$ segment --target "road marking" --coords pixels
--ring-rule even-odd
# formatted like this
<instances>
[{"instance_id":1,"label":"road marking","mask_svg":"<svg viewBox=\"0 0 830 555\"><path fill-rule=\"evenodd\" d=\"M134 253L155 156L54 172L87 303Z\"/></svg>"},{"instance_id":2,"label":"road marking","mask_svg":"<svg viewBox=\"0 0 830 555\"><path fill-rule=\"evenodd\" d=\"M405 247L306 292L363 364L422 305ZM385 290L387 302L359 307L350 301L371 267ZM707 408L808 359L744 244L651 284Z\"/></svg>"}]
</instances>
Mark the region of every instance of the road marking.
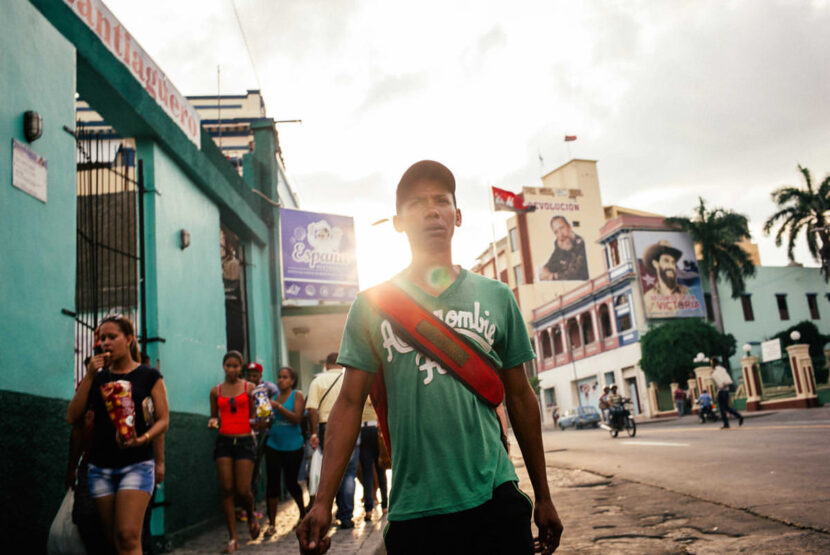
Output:
<instances>
[{"instance_id":1,"label":"road marking","mask_svg":"<svg viewBox=\"0 0 830 555\"><path fill-rule=\"evenodd\" d=\"M656 441L635 441L637 440L630 441L624 440L622 443L625 445L632 445L655 446L664 446L683 447L687 447L690 445L686 443L660 442Z\"/></svg>"},{"instance_id":2,"label":"road marking","mask_svg":"<svg viewBox=\"0 0 830 555\"><path fill-rule=\"evenodd\" d=\"M802 430L806 431L818 429L829 429L830 425L783 425L755 426L744 426L740 427L733 423L728 430L756 431L771 430ZM700 432L704 431L715 432L719 432L723 430L718 426L705 426L701 425L700 427L687 427L655 428L654 431L659 432ZM640 432L645 433L647 429L641 429ZM652 430L648 430L650 435Z\"/></svg>"}]
</instances>

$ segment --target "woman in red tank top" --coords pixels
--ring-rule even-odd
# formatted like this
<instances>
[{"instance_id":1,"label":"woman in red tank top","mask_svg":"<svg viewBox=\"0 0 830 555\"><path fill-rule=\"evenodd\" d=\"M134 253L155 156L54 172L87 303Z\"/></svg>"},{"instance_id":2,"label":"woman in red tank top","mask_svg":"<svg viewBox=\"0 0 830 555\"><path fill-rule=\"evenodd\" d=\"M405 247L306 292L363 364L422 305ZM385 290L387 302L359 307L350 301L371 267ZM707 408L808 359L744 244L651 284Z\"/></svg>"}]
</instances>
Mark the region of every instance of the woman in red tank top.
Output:
<instances>
[{"instance_id":1,"label":"woman in red tank top","mask_svg":"<svg viewBox=\"0 0 830 555\"><path fill-rule=\"evenodd\" d=\"M235 496L239 498L249 517L249 529L252 540L260 535L260 526L254 515L254 500L251 489L251 480L256 454L256 444L249 419L254 413L254 401L251 393L255 385L240 377L244 363L242 355L237 351L230 351L223 358L225 380L210 391L211 417L208 423L209 428L218 430L214 457L217 467L222 497L222 505L230 539L223 552L230 553L239 549L236 532L234 505Z\"/></svg>"}]
</instances>

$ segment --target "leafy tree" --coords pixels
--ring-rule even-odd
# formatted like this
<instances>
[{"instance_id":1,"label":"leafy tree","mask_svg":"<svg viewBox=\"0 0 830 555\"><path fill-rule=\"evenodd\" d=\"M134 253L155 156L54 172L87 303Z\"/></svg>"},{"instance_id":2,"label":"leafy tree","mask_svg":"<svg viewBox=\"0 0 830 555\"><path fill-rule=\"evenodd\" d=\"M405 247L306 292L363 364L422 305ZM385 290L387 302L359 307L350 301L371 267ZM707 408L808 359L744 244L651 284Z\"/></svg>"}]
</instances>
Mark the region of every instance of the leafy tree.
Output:
<instances>
[{"instance_id":1,"label":"leafy tree","mask_svg":"<svg viewBox=\"0 0 830 555\"><path fill-rule=\"evenodd\" d=\"M751 238L746 216L721 208L707 209L704 199L700 198L694 219L683 217L674 217L666 218L666 222L690 234L693 240L700 248L702 257L701 270L708 277L713 311L717 330L724 334L723 320L717 284L718 278L725 276L730 281L732 298L736 298L742 294L745 288L745 279L755 275L755 267L748 253L737 244Z\"/></svg>"},{"instance_id":2,"label":"leafy tree","mask_svg":"<svg viewBox=\"0 0 830 555\"><path fill-rule=\"evenodd\" d=\"M649 380L656 382L658 386L665 387L672 382L684 383L696 366L692 361L698 353L702 352L708 356L720 356L725 361L736 352L736 339L730 334L721 334L714 326L700 319L676 319L651 328L641 339L641 348L642 356L640 365Z\"/></svg>"},{"instance_id":3,"label":"leafy tree","mask_svg":"<svg viewBox=\"0 0 830 555\"><path fill-rule=\"evenodd\" d=\"M787 347L796 343L805 343L809 345L809 352L812 362L816 380L817 383L827 383L829 373L824 352L824 347L830 340L830 335L825 335L820 332L813 322L805 320L789 328L774 335L772 339L777 338L781 341L782 352ZM791 331L799 331L800 337L798 341L793 341L790 337Z\"/></svg>"},{"instance_id":4,"label":"leafy tree","mask_svg":"<svg viewBox=\"0 0 830 555\"><path fill-rule=\"evenodd\" d=\"M803 230L806 236L809 251L814 258L821 263L822 271L826 282L830 277L830 231L828 210L830 212L830 174L823 180L816 191L814 187L809 170L799 165L798 168L804 177L806 184L806 189L792 186L782 186L771 193L771 197L780 209L766 220L763 230L767 235L778 224L775 240L776 246L781 246L783 235L788 234L787 254L790 260L794 261L794 246L797 238Z\"/></svg>"},{"instance_id":5,"label":"leafy tree","mask_svg":"<svg viewBox=\"0 0 830 555\"><path fill-rule=\"evenodd\" d=\"M541 390L540 381L538 377L539 376L534 375L529 378L529 382L532 389L536 395L540 395L539 394Z\"/></svg>"}]
</instances>

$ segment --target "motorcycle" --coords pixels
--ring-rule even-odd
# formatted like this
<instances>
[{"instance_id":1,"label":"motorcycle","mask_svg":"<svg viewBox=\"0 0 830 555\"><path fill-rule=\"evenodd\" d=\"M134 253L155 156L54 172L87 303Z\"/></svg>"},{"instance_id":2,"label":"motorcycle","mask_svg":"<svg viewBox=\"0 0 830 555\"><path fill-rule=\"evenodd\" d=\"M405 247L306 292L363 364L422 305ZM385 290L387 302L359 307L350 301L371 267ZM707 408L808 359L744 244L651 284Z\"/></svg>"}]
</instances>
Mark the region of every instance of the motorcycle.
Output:
<instances>
[{"instance_id":1,"label":"motorcycle","mask_svg":"<svg viewBox=\"0 0 830 555\"><path fill-rule=\"evenodd\" d=\"M629 437L634 437L636 434L636 423L629 409L631 403L625 402L622 406L610 409L608 423L606 424L600 424L602 428L608 430L612 438L616 438L621 431L625 430Z\"/></svg>"}]
</instances>

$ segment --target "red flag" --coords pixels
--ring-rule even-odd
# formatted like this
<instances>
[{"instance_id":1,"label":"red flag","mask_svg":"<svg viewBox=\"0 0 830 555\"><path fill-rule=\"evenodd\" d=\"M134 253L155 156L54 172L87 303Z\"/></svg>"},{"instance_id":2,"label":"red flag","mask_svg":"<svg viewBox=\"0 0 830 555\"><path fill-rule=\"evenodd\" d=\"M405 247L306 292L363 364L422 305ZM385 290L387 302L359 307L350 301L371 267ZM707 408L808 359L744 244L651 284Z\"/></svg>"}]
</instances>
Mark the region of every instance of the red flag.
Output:
<instances>
[{"instance_id":1,"label":"red flag","mask_svg":"<svg viewBox=\"0 0 830 555\"><path fill-rule=\"evenodd\" d=\"M564 140L566 142L576 141L577 140L577 136L573 135L565 135Z\"/></svg>"},{"instance_id":2,"label":"red flag","mask_svg":"<svg viewBox=\"0 0 830 555\"><path fill-rule=\"evenodd\" d=\"M500 210L518 212L526 212L533 211L536 207L526 205L522 196L505 190L494 187L491 187L493 194L495 210Z\"/></svg>"}]
</instances>

